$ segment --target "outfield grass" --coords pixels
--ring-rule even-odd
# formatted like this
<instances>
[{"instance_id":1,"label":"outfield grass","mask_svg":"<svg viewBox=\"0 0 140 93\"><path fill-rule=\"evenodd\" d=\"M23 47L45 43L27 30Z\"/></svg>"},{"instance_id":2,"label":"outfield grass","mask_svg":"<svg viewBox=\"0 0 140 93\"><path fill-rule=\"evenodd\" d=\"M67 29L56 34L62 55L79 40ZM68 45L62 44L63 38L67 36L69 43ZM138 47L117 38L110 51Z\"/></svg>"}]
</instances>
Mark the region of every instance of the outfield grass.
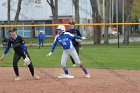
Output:
<instances>
[{"instance_id":1,"label":"outfield grass","mask_svg":"<svg viewBox=\"0 0 140 93\"><path fill-rule=\"evenodd\" d=\"M93 46L95 45L90 45L82 46L82 48L80 51L80 58L82 62L83 63L89 68L103 68L120 69L127 69L131 70L132 69L136 70L140 70L140 43L132 43L126 46L124 45L119 46L121 47L119 48L117 48L117 44L103 45L99 45ZM53 56L47 57L45 56L49 53L51 46L45 46L44 48L40 49L39 49L36 47L28 47L28 50L33 62L34 66L39 67L51 67L55 68L56 67L60 67L60 63L62 52L62 51L61 47L57 47L52 55ZM8 54L7 54L5 59L2 64L1 62L0 65L1 66L12 66L12 64L13 50L11 49ZM70 58L67 63L69 67L72 67L72 62L71 64ZM2 55L4 48L0 48L0 55ZM22 66L23 66L22 60L20 60L19 65Z\"/></svg>"}]
</instances>

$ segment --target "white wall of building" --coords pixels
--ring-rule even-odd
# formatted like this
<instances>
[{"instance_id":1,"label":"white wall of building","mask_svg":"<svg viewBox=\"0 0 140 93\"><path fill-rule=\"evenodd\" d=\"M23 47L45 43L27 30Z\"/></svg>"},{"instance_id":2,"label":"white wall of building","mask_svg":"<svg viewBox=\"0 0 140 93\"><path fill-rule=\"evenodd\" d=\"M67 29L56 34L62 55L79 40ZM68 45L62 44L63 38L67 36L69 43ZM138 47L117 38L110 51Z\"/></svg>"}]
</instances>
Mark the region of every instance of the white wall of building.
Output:
<instances>
[{"instance_id":1,"label":"white wall of building","mask_svg":"<svg viewBox=\"0 0 140 93\"><path fill-rule=\"evenodd\" d=\"M51 20L51 18L52 14L51 9L49 5L46 0L23 0L22 2L20 15L19 16L19 20L23 20L21 21L27 20L25 21L30 20L30 21L33 20ZM80 2L79 1L80 8L79 6L80 18L80 23L91 23L92 17L92 13L91 9L90 0L79 0ZM73 6L72 0L58 0L58 15L61 16L73 16L73 17L75 16L74 5ZM0 21L7 21L7 0L0 0ZM18 0L11 0L11 19L13 22L17 8L17 6ZM80 32L81 30L82 34L87 35L87 33L91 33L91 27L80 27ZM37 3L35 1L41 1ZM25 31L26 32L21 32L23 33L27 32Z\"/></svg>"},{"instance_id":2,"label":"white wall of building","mask_svg":"<svg viewBox=\"0 0 140 93\"><path fill-rule=\"evenodd\" d=\"M46 20L51 19L52 14L51 9L47 2L45 1L47 0L40 0L40 2L38 3L33 2L36 0L23 0L22 3L21 10L19 18L21 20ZM59 7L58 11L58 15L61 16L67 16L74 15L74 7L72 3L72 0L57 0L59 1L58 6ZM90 0L80 0L80 17L83 18L91 19L91 9ZM7 0L0 0L0 21L7 21ZM15 15L17 6L18 0L11 0L11 20L14 20Z\"/></svg>"}]
</instances>

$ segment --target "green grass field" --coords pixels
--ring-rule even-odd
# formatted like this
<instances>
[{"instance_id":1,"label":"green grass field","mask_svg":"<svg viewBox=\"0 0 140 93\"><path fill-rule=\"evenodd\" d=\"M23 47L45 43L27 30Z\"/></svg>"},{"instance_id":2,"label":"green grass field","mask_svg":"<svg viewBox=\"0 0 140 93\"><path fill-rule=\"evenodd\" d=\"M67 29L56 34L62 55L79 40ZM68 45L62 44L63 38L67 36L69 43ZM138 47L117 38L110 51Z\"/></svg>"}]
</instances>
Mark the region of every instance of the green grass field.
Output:
<instances>
[{"instance_id":1,"label":"green grass field","mask_svg":"<svg viewBox=\"0 0 140 93\"><path fill-rule=\"evenodd\" d=\"M83 45L81 50L80 51L80 58L82 62L82 63L86 65L86 67L91 68L102 68L119 69L127 69L132 70L130 69L139 70L140 68L140 43L132 43L126 46L122 45L121 44L120 48L117 48L117 44L103 45L95 45L97 46L91 45ZM62 51L61 47L58 46L55 50L55 51L50 57L46 57L46 56L49 52L51 48L51 46L46 46L41 49L39 49L36 47L28 47L28 50L33 62L34 66L39 67L51 67L55 68L56 67L60 67L60 63L62 52ZM12 66L12 65L13 49L11 49L7 55L6 55L5 59L1 64L0 62L0 66ZM69 67L72 67L72 62L71 64L70 58L67 63ZM0 54L1 56L5 48L0 48ZM23 63L21 59L18 65L23 66Z\"/></svg>"}]
</instances>

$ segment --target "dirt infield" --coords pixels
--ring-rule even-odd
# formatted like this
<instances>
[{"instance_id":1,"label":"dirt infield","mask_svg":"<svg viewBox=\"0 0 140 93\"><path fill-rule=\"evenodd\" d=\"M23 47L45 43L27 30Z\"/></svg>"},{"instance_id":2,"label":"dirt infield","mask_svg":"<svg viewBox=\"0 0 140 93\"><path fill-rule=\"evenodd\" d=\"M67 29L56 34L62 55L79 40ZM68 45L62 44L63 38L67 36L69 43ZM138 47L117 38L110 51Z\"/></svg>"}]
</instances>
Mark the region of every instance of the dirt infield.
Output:
<instances>
[{"instance_id":1,"label":"dirt infield","mask_svg":"<svg viewBox=\"0 0 140 93\"><path fill-rule=\"evenodd\" d=\"M81 69L77 68L70 68L69 70L71 75L73 75L76 77L73 79L58 79L57 76L63 72L61 68L37 68L35 69L36 73L37 74L41 76L41 78L40 80L36 80L32 78L28 70L28 68L19 68L21 79L20 81L15 81L13 80L15 76L14 72L12 67L0 67L0 93L140 93L140 71L128 70L118 70L100 69L89 69L90 75L91 73L91 78L85 78L83 73L82 73Z\"/></svg>"}]
</instances>

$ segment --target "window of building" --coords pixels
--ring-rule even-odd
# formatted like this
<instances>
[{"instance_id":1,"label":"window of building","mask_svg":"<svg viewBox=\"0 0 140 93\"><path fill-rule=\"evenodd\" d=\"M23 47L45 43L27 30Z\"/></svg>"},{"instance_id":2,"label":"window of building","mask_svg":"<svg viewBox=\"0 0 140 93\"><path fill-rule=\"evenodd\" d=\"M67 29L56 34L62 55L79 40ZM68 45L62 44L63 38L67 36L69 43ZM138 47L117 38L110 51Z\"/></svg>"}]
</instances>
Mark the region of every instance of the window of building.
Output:
<instances>
[{"instance_id":1,"label":"window of building","mask_svg":"<svg viewBox=\"0 0 140 93\"><path fill-rule=\"evenodd\" d=\"M45 35L48 37L52 36L52 26L46 26L45 29ZM46 20L46 24L52 24L52 20L48 20L47 22Z\"/></svg>"},{"instance_id":2,"label":"window of building","mask_svg":"<svg viewBox=\"0 0 140 93\"><path fill-rule=\"evenodd\" d=\"M31 31L24 31L24 37L31 37Z\"/></svg>"},{"instance_id":3,"label":"window of building","mask_svg":"<svg viewBox=\"0 0 140 93\"><path fill-rule=\"evenodd\" d=\"M31 35L32 27L24 27L24 37L31 37ZM24 25L31 25L31 22L24 22Z\"/></svg>"},{"instance_id":4,"label":"window of building","mask_svg":"<svg viewBox=\"0 0 140 93\"><path fill-rule=\"evenodd\" d=\"M24 34L23 30L18 30L17 33L18 35L23 36Z\"/></svg>"},{"instance_id":5,"label":"window of building","mask_svg":"<svg viewBox=\"0 0 140 93\"><path fill-rule=\"evenodd\" d=\"M10 34L9 33L8 28L5 28L5 36L8 37L9 37Z\"/></svg>"},{"instance_id":6,"label":"window of building","mask_svg":"<svg viewBox=\"0 0 140 93\"><path fill-rule=\"evenodd\" d=\"M45 26L39 26L34 28L36 29L34 30L38 31L38 34L41 30L42 31L44 32L45 30ZM36 22L36 24L45 24L45 22L43 22L39 21L41 22Z\"/></svg>"}]
</instances>

